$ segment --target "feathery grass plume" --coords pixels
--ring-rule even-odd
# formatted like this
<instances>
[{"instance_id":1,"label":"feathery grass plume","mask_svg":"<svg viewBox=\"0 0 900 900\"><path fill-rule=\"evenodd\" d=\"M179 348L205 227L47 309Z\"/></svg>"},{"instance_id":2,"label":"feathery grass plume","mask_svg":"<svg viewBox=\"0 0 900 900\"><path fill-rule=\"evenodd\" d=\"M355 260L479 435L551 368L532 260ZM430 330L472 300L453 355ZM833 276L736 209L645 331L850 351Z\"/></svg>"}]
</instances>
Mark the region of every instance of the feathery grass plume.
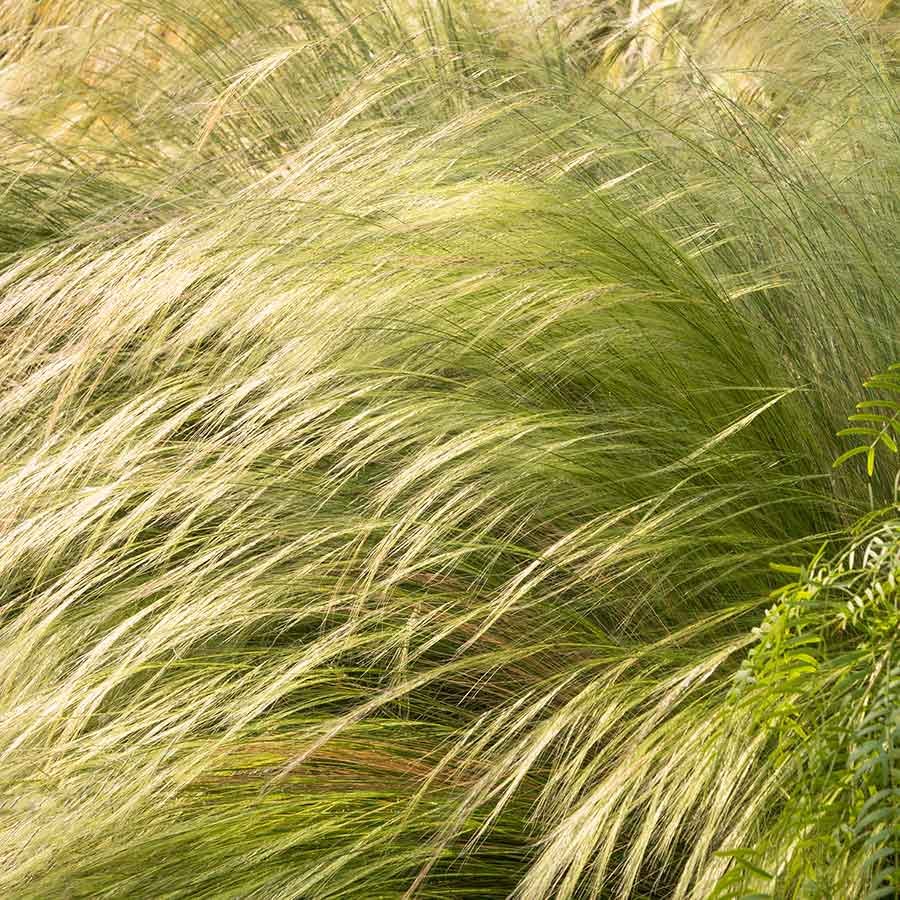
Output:
<instances>
[{"instance_id":1,"label":"feathery grass plume","mask_svg":"<svg viewBox=\"0 0 900 900\"><path fill-rule=\"evenodd\" d=\"M63 1L0 7L3 168L0 172L0 500L4 512L0 550L0 890L8 897L372 898L818 896L889 896L896 882L896 476L890 465L865 466L838 434L868 377L900 360L896 11L824 0L704 4L502 6L493 2ZM786 589L772 563L798 575Z\"/></svg>"}]
</instances>

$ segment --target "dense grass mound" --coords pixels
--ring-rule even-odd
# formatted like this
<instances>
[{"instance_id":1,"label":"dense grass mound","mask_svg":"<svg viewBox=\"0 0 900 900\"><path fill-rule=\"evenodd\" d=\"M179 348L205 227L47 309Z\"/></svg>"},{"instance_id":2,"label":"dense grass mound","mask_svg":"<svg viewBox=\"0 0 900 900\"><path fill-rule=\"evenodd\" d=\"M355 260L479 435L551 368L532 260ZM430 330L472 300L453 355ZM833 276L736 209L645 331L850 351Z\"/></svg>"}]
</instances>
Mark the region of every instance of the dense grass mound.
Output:
<instances>
[{"instance_id":1,"label":"dense grass mound","mask_svg":"<svg viewBox=\"0 0 900 900\"><path fill-rule=\"evenodd\" d=\"M895 7L818 2L523 4L346 0L0 3L0 315L2 543L0 547L0 894L12 898L587 898L892 897L900 884L900 662L898 655L900 361L900 164Z\"/></svg>"}]
</instances>

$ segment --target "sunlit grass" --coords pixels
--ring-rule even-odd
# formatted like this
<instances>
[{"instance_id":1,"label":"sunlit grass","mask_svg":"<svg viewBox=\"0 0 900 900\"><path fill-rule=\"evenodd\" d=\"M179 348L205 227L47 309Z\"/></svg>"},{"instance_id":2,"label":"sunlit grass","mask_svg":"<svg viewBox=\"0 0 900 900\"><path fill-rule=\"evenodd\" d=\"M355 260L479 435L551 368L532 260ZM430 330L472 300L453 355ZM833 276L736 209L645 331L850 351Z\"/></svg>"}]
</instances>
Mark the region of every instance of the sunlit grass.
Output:
<instances>
[{"instance_id":1,"label":"sunlit grass","mask_svg":"<svg viewBox=\"0 0 900 900\"><path fill-rule=\"evenodd\" d=\"M825 3L719 5L707 19L692 5L669 5L627 32L631 7L512 12L493 4L153 3L3 5L0 239L0 507L3 511L0 701L0 890L9 897L520 898L890 896L897 882L897 463L888 441L835 467L834 460L870 435L838 435L879 372L877 399L894 403L891 364L900 359L897 101L893 12ZM729 58L736 28L748 40Z\"/></svg>"}]
</instances>

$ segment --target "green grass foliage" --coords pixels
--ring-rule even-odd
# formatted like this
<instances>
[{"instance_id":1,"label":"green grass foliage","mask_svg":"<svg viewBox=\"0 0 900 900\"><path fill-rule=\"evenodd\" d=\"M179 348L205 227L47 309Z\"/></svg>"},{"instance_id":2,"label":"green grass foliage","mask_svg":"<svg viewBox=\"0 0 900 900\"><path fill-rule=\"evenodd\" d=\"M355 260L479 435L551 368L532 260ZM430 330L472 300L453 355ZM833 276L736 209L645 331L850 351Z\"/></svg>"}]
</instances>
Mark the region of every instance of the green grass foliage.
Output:
<instances>
[{"instance_id":1,"label":"green grass foliage","mask_svg":"<svg viewBox=\"0 0 900 900\"><path fill-rule=\"evenodd\" d=\"M900 666L898 652L900 357L900 170L896 6L829 2L510 3L457 0L75 0L34 3L0 2L0 660L0 895L10 898L434 898L881 898L900 890Z\"/></svg>"}]
</instances>

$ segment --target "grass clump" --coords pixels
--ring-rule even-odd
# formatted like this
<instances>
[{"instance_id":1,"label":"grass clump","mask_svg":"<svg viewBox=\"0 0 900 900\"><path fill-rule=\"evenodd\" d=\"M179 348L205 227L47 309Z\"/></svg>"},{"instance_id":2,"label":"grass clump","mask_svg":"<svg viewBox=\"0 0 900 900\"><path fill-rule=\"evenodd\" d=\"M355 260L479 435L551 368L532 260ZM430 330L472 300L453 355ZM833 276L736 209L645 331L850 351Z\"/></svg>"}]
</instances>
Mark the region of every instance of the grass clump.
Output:
<instances>
[{"instance_id":1,"label":"grass clump","mask_svg":"<svg viewBox=\"0 0 900 900\"><path fill-rule=\"evenodd\" d=\"M522 12L488 3L84 2L2 6L0 253L2 604L0 623L0 889L9 897L743 897L889 897L897 886L897 499L895 363L900 360L895 11L825 2L718 4L710 18L692 3L623 10L612 4Z\"/></svg>"}]
</instances>

